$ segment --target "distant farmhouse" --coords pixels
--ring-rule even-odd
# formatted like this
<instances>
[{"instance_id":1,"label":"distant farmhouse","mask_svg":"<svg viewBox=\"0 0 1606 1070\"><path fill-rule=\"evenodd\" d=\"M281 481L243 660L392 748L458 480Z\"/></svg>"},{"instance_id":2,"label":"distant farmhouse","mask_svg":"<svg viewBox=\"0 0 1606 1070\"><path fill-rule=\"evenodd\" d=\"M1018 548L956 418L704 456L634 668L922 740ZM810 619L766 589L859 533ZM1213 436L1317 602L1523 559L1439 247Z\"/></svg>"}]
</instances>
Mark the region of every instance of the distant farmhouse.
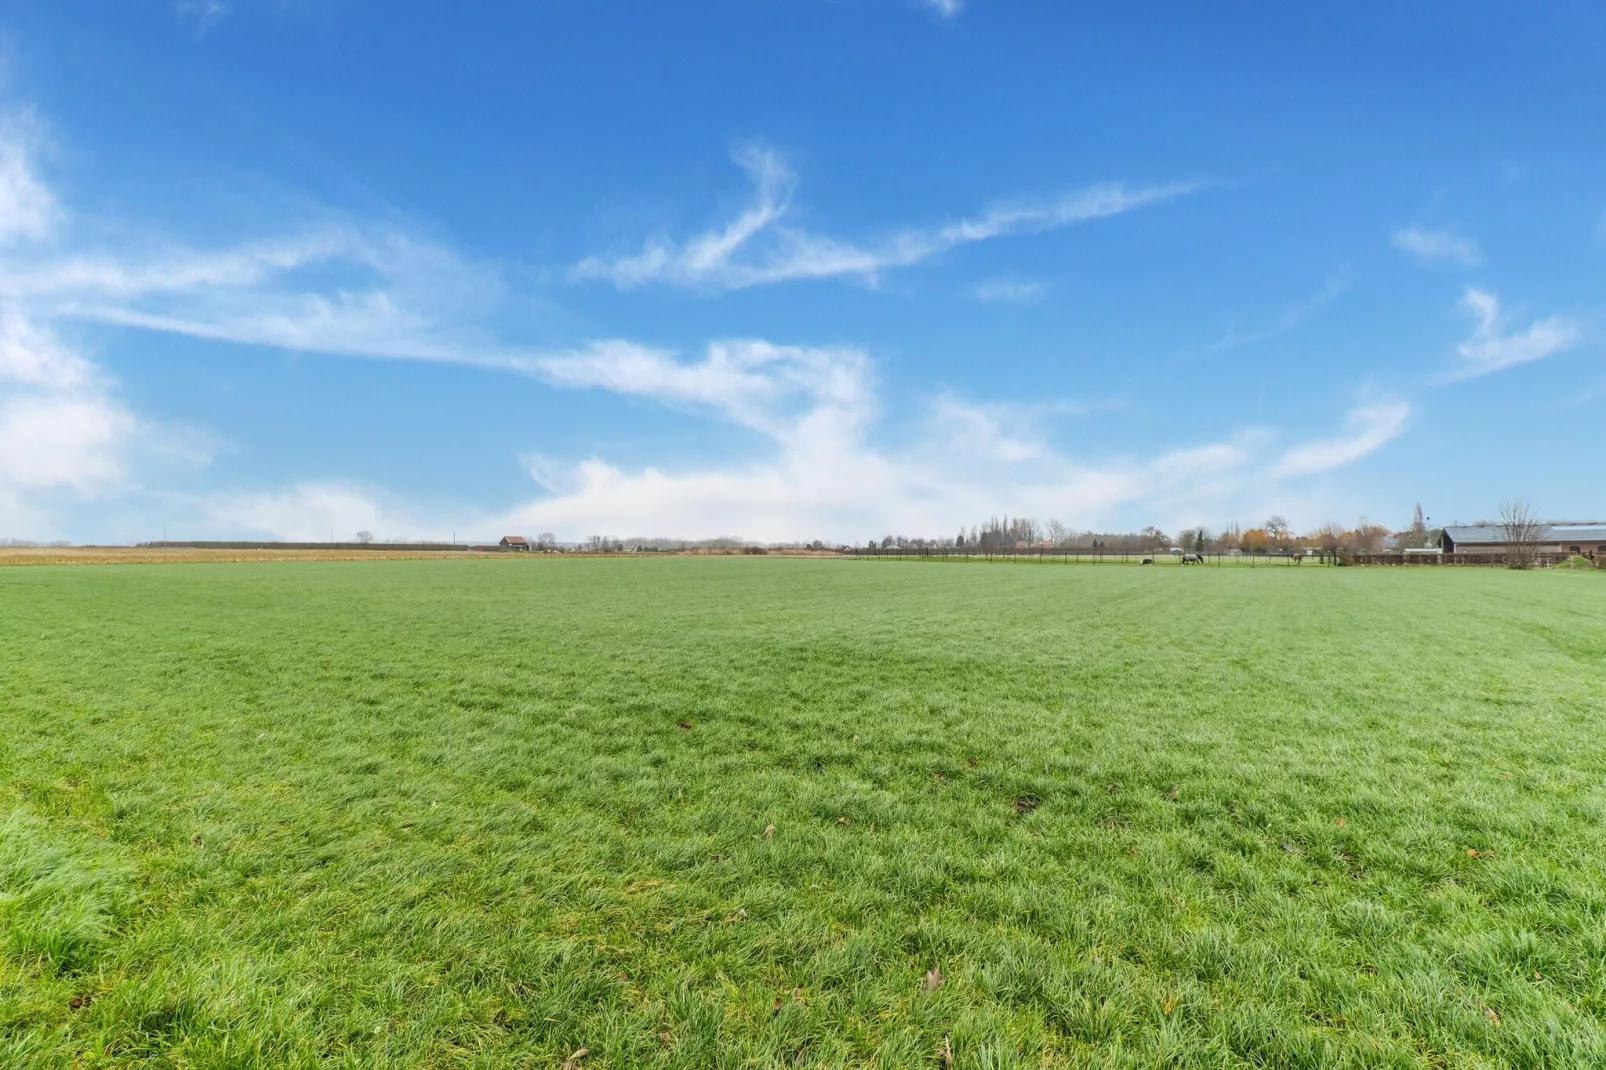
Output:
<instances>
[{"instance_id":1,"label":"distant farmhouse","mask_svg":"<svg viewBox=\"0 0 1606 1070\"><path fill-rule=\"evenodd\" d=\"M528 542L523 536L513 535L503 536L499 543L499 547L506 550L521 551L529 552L531 548Z\"/></svg>"},{"instance_id":2,"label":"distant farmhouse","mask_svg":"<svg viewBox=\"0 0 1606 1070\"><path fill-rule=\"evenodd\" d=\"M1606 524L1557 523L1544 526L1535 553L1556 555L1569 554L1593 557L1606 555ZM1450 526L1443 529L1439 546L1446 553L1471 554L1498 554L1506 552L1508 539L1501 524L1478 524L1463 526Z\"/></svg>"}]
</instances>

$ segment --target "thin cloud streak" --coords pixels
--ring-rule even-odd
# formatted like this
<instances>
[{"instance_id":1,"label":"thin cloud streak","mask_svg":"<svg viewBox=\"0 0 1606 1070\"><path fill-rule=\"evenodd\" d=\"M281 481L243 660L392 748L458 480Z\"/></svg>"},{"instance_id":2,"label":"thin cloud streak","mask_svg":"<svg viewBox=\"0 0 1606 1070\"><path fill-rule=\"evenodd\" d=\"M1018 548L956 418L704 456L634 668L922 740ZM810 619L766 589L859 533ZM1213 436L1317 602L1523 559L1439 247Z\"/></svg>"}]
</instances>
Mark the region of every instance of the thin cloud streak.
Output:
<instances>
[{"instance_id":1,"label":"thin cloud streak","mask_svg":"<svg viewBox=\"0 0 1606 1070\"><path fill-rule=\"evenodd\" d=\"M1431 230L1414 224L1395 231L1391 236L1391 243L1398 249L1425 263L1435 261L1453 261L1469 267L1479 266L1484 261L1481 250L1476 242L1448 230Z\"/></svg>"},{"instance_id":2,"label":"thin cloud streak","mask_svg":"<svg viewBox=\"0 0 1606 1070\"><path fill-rule=\"evenodd\" d=\"M1230 328L1221 339L1207 348L1204 352L1212 354L1231 350L1269 340L1290 332L1302 325L1310 316L1335 300L1347 290L1349 285L1347 278L1342 275L1335 275L1312 297L1287 309L1267 326L1241 333L1234 328Z\"/></svg>"},{"instance_id":3,"label":"thin cloud streak","mask_svg":"<svg viewBox=\"0 0 1606 1070\"><path fill-rule=\"evenodd\" d=\"M174 6L175 16L178 20L192 25L197 38L203 37L213 28L232 12L232 5L221 0L177 0Z\"/></svg>"},{"instance_id":4,"label":"thin cloud streak","mask_svg":"<svg viewBox=\"0 0 1606 1070\"><path fill-rule=\"evenodd\" d=\"M1040 232L1117 215L1193 193L1199 184L1188 182L1133 188L1112 182L1070 192L1048 201L999 203L975 217L935 227L902 230L873 243L858 244L808 232L788 223L798 182L782 156L770 149L743 147L733 157L749 176L754 191L751 203L732 222L681 242L661 236L649 240L639 253L618 257L589 257L576 264L569 274L574 281L601 280L627 290L654 283L715 290L733 290L803 280L850 277L872 286L889 270L910 267L956 247L1009 236Z\"/></svg>"},{"instance_id":5,"label":"thin cloud streak","mask_svg":"<svg viewBox=\"0 0 1606 1070\"><path fill-rule=\"evenodd\" d=\"M973 289L972 294L976 299L985 303L1025 304L1034 304L1040 302L1048 291L1048 286L1040 282L1028 282L1006 279L999 279L979 284Z\"/></svg>"},{"instance_id":6,"label":"thin cloud streak","mask_svg":"<svg viewBox=\"0 0 1606 1070\"><path fill-rule=\"evenodd\" d=\"M1391 399L1361 406L1351 411L1347 419L1347 435L1314 442L1291 449L1282 458L1273 470L1274 478L1290 478L1320 474L1348 465L1379 449L1403 432L1411 415L1411 406L1403 400Z\"/></svg>"}]
</instances>

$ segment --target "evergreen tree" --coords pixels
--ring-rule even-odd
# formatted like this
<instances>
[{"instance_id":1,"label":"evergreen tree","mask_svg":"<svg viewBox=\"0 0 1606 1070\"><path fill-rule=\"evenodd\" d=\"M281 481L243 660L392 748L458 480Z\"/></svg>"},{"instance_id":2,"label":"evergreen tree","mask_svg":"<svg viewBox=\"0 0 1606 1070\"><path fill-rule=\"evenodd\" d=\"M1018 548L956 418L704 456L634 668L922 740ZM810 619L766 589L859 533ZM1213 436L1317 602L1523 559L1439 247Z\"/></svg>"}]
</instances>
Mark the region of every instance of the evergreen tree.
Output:
<instances>
[{"instance_id":1,"label":"evergreen tree","mask_svg":"<svg viewBox=\"0 0 1606 1070\"><path fill-rule=\"evenodd\" d=\"M1405 546L1416 548L1426 547L1428 540L1428 534L1422 509L1419 502L1415 506L1412 522L1406 537L1403 541Z\"/></svg>"}]
</instances>

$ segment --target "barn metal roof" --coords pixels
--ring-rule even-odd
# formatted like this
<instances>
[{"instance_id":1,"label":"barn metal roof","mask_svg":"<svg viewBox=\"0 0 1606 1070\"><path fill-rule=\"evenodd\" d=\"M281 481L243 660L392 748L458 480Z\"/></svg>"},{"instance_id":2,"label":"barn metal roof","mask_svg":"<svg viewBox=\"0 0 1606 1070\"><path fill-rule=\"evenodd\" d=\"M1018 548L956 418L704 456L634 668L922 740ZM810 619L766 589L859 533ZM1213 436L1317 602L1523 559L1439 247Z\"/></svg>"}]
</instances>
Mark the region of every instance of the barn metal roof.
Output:
<instances>
[{"instance_id":1,"label":"barn metal roof","mask_svg":"<svg viewBox=\"0 0 1606 1070\"><path fill-rule=\"evenodd\" d=\"M1606 524L1596 525L1557 524L1546 526L1540 541L1581 543L1586 542L1606 543ZM1498 524L1479 524L1481 525L1448 526L1443 530L1455 544L1504 544L1506 540L1503 527Z\"/></svg>"},{"instance_id":2,"label":"barn metal roof","mask_svg":"<svg viewBox=\"0 0 1606 1070\"><path fill-rule=\"evenodd\" d=\"M1606 543L1606 525L1555 525L1550 528L1550 537L1559 542L1599 542Z\"/></svg>"}]
</instances>

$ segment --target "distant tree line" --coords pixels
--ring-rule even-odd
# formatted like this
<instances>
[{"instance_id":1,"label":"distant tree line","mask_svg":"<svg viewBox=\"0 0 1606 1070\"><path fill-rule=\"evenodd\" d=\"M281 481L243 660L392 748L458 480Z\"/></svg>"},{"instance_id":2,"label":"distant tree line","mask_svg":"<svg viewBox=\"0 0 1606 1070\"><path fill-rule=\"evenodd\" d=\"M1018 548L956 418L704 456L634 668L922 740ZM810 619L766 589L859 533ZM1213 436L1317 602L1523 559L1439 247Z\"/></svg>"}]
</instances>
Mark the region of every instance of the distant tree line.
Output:
<instances>
[{"instance_id":1,"label":"distant tree line","mask_svg":"<svg viewBox=\"0 0 1606 1070\"><path fill-rule=\"evenodd\" d=\"M1285 517L1272 515L1259 525L1246 528L1236 521L1214 530L1205 524L1182 528L1172 533L1151 525L1134 532L1076 530L1053 518L1044 523L1029 517L992 517L985 523L962 528L953 536L934 538L886 535L865 544L870 549L949 549L972 552L1071 549L1134 553L1164 552L1173 549L1201 553L1285 553L1299 551L1377 553L1389 546L1402 549L1436 545L1439 531L1429 528L1418 504L1410 527L1396 534L1364 517L1351 527L1333 521L1308 531L1298 533Z\"/></svg>"}]
</instances>

